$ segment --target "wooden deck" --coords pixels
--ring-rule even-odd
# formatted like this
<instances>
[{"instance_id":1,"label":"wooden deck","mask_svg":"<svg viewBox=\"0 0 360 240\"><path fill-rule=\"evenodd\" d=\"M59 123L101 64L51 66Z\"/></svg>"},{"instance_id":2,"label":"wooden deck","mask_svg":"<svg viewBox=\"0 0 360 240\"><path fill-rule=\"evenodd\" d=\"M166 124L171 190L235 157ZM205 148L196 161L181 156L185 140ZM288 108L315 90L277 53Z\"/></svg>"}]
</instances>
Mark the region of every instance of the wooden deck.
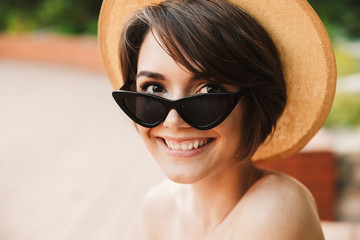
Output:
<instances>
[{"instance_id":1,"label":"wooden deck","mask_svg":"<svg viewBox=\"0 0 360 240\"><path fill-rule=\"evenodd\" d=\"M141 200L148 189L163 179L163 175L137 135L132 124L123 115L111 97L112 87L104 74L87 72L59 66L0 60L0 209L0 240L86 240L137 239L136 221Z\"/></svg>"}]
</instances>

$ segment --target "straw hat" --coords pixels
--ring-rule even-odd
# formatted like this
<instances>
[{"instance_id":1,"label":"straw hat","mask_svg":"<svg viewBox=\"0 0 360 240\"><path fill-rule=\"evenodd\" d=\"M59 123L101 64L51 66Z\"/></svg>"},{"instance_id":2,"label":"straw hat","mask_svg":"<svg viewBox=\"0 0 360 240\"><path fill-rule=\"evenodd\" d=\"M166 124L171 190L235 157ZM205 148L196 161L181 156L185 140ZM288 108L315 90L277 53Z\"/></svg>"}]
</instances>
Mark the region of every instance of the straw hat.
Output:
<instances>
[{"instance_id":1,"label":"straw hat","mask_svg":"<svg viewBox=\"0 0 360 240\"><path fill-rule=\"evenodd\" d=\"M231 0L251 15L263 26L274 42L280 54L287 87L288 101L283 114L278 121L276 130L272 138L270 138L261 145L253 157L253 161L272 161L285 158L293 154L303 148L324 123L331 107L335 91L336 81L336 65L331 42L321 21L306 0ZM148 4L162 2L159 0L104 0L99 18L99 37L101 52L107 73L114 88L119 89L123 84L119 66L118 50L121 27L128 14Z\"/></svg>"}]
</instances>

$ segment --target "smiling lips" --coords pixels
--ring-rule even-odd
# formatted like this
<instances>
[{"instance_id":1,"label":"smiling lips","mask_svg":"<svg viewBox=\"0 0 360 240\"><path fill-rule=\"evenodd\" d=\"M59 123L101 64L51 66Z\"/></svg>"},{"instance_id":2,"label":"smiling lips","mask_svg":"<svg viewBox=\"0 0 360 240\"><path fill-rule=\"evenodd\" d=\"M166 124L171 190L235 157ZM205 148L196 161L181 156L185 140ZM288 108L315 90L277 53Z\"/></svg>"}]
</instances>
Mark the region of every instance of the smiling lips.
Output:
<instances>
[{"instance_id":1,"label":"smiling lips","mask_svg":"<svg viewBox=\"0 0 360 240\"><path fill-rule=\"evenodd\" d=\"M202 147L209 143L211 140L211 138L206 138L208 139L203 139L188 141L181 141L181 142L164 139L164 141L168 148L174 150L183 150L183 151L201 148Z\"/></svg>"}]
</instances>

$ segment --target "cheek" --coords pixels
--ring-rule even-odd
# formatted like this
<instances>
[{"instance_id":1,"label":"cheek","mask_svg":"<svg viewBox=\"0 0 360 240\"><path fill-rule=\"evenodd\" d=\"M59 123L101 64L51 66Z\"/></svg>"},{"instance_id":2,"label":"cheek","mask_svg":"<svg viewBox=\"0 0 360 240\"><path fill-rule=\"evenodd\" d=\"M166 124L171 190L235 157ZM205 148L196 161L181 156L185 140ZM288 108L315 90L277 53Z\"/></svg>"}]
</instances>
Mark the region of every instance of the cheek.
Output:
<instances>
[{"instance_id":1,"label":"cheek","mask_svg":"<svg viewBox=\"0 0 360 240\"><path fill-rule=\"evenodd\" d=\"M155 157L158 149L157 147L158 147L154 138L152 137L151 136L153 129L151 128L147 128L137 125L136 128L139 134L147 148L151 154Z\"/></svg>"},{"instance_id":2,"label":"cheek","mask_svg":"<svg viewBox=\"0 0 360 240\"><path fill-rule=\"evenodd\" d=\"M243 119L244 115L243 108L241 104L238 104L230 115L225 121L227 121L227 127L226 131L231 135L238 135L238 137L241 137L243 126Z\"/></svg>"},{"instance_id":3,"label":"cheek","mask_svg":"<svg viewBox=\"0 0 360 240\"><path fill-rule=\"evenodd\" d=\"M228 119L225 120L223 125L220 125L221 129L218 130L222 132L221 133L222 137L224 138L223 145L225 145L231 154L239 154L243 148L244 145L242 140L243 138L243 112L241 106L238 105L231 114Z\"/></svg>"},{"instance_id":4,"label":"cheek","mask_svg":"<svg viewBox=\"0 0 360 240\"><path fill-rule=\"evenodd\" d=\"M149 139L150 133L149 135L150 129L142 127L143 126L136 125L136 128L140 136L147 147L151 147L149 146L150 142L150 137Z\"/></svg>"}]
</instances>

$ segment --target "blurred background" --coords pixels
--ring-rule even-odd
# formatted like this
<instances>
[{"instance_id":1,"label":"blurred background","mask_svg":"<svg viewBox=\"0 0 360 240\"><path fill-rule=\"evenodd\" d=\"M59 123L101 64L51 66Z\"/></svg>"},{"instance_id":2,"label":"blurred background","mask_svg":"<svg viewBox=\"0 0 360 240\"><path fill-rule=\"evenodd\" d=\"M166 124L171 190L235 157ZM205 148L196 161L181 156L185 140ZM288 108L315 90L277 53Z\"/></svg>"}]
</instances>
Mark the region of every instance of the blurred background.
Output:
<instances>
[{"instance_id":1,"label":"blurred background","mask_svg":"<svg viewBox=\"0 0 360 240\"><path fill-rule=\"evenodd\" d=\"M0 0L0 236L0 240L111 239L137 239L137 218L141 201L148 189L165 178L141 142L131 124L119 110L111 98L112 87L105 74L96 41L97 21L102 0L10 0ZM325 24L334 46L338 70L338 85L334 104L324 127L302 151L289 159L263 167L283 171L297 178L309 188L315 197L327 239L355 240L360 238L360 0L312 0L309 1Z\"/></svg>"}]
</instances>

